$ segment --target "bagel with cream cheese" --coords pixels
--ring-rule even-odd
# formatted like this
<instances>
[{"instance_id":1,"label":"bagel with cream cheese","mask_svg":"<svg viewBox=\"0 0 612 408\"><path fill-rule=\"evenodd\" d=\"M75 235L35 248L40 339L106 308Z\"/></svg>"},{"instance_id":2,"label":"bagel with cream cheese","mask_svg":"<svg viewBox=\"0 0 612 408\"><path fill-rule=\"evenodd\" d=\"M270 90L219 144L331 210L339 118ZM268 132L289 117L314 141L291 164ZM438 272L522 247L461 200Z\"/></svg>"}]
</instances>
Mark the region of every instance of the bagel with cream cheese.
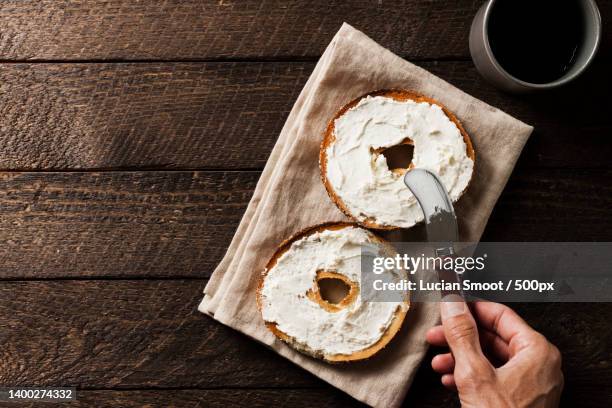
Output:
<instances>
[{"instance_id":1,"label":"bagel with cream cheese","mask_svg":"<svg viewBox=\"0 0 612 408\"><path fill-rule=\"evenodd\" d=\"M456 117L437 101L410 91L393 89L376 91L357 98L340 109L327 126L320 150L319 161L322 180L330 197L341 211L365 227L379 229L409 228L423 220L423 214L415 197L403 183L403 175L412 168L424 168L436 173L441 179L453 201L457 201L467 188L474 170L475 154L470 138ZM387 149L403 144L412 145L414 150L411 163L405 168L390 169L384 154Z\"/></svg>"},{"instance_id":2,"label":"bagel with cream cheese","mask_svg":"<svg viewBox=\"0 0 612 408\"><path fill-rule=\"evenodd\" d=\"M382 256L395 256L395 249L379 237L353 223L328 223L309 228L295 235L280 245L266 266L257 291L257 304L267 328L277 337L299 351L332 363L353 361L367 359L385 347L399 330L409 307L408 294L403 293L400 301L367 301L361 287L361 255L363 246L373 247ZM322 296L320 284L324 279L336 279L344 283L348 288L346 296L335 304ZM384 271L393 275L393 280L406 279L405 271Z\"/></svg>"}]
</instances>

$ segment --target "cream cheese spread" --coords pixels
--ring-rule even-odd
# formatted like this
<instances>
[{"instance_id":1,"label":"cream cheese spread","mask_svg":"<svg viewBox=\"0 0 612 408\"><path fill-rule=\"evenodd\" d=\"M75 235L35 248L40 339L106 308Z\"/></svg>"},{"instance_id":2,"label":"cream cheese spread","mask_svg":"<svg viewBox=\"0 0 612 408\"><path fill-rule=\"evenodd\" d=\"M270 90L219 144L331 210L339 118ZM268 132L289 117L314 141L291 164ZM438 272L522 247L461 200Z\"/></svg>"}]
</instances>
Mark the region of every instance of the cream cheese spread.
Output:
<instances>
[{"instance_id":1,"label":"cream cheese spread","mask_svg":"<svg viewBox=\"0 0 612 408\"><path fill-rule=\"evenodd\" d=\"M367 302L360 293L351 304L338 311L333 312L327 311L306 295L315 286L318 271L331 271L344 275L351 281L359 285L361 281L361 267L360 258L363 245L380 246L380 253L384 253L382 245L374 240L374 236L365 229L348 226L338 230L323 230L304 237L294 242L278 259L275 265L268 270L261 289L260 297L263 320L275 323L278 329L315 352L326 355L349 354L366 349L379 341L393 321L398 307L406 307L403 302ZM401 272L392 270L386 273L398 274L393 280L402 278Z\"/></svg>"},{"instance_id":2,"label":"cream cheese spread","mask_svg":"<svg viewBox=\"0 0 612 408\"><path fill-rule=\"evenodd\" d=\"M370 220L381 226L410 227L423 220L423 215L415 198L403 182L401 173L389 170L386 159L380 151L402 143L408 137L414 145L412 164L414 168L424 168L437 174L447 189L452 200L456 201L467 187L473 172L474 162L467 154L465 141L458 127L449 119L440 106L425 102L399 101L383 96L366 96L355 106L334 121L334 140L326 149L327 164L326 176L335 193L358 221Z\"/></svg>"}]
</instances>

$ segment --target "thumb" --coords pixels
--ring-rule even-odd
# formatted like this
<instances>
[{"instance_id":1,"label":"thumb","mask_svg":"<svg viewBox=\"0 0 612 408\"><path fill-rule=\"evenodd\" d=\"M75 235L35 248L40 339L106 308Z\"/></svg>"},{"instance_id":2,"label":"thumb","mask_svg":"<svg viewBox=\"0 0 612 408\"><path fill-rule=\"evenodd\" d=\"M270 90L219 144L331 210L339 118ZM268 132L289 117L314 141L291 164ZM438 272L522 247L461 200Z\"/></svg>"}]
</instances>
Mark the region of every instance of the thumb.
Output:
<instances>
[{"instance_id":1,"label":"thumb","mask_svg":"<svg viewBox=\"0 0 612 408\"><path fill-rule=\"evenodd\" d=\"M448 295L442 299L440 306L441 310L442 324L447 342L453 354L456 369L464 367L473 367L487 361L481 349L477 325L464 300L459 295Z\"/></svg>"}]
</instances>

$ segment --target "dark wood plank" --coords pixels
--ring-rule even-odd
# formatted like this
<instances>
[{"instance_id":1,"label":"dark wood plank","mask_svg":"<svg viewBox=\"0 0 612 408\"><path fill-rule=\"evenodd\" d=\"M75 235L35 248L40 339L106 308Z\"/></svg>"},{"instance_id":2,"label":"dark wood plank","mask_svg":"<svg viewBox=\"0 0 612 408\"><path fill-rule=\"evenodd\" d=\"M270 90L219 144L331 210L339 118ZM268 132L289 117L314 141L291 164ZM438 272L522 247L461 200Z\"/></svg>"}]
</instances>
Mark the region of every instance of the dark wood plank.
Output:
<instances>
[{"instance_id":1,"label":"dark wood plank","mask_svg":"<svg viewBox=\"0 0 612 408\"><path fill-rule=\"evenodd\" d=\"M88 408L93 406L101 408L109 407L136 408L159 408L198 407L216 408L239 407L266 408L272 406L285 407L308 408L317 406L324 407L359 407L363 405L343 394L330 388L324 389L232 389L204 390L119 390L77 391L78 401L70 404L69 407L83 407ZM10 407L19 408L40 407L34 403L12 403ZM65 407L66 404L45 403L44 407Z\"/></svg>"},{"instance_id":2,"label":"dark wood plank","mask_svg":"<svg viewBox=\"0 0 612 408\"><path fill-rule=\"evenodd\" d=\"M78 390L78 402L70 404L76 407L140 407L144 406L153 408L180 407L225 407L229 406L252 407L268 407L272 405L299 407L323 406L328 407L359 407L363 405L329 386L321 389L232 389L198 390L103 390L96 391ZM460 405L455 394L436 384L438 377L432 371L427 383L419 381L421 377L417 377L415 384L402 405L408 407L437 408L441 406L448 407L459 407ZM581 394L567 387L561 402L561 407L571 407L575 406L599 408L607 403L612 396L611 390L594 387L590 396L586 392L587 387ZM10 407L39 407L34 403L12 403ZM65 404L46 403L45 406L58 407L65 406Z\"/></svg>"},{"instance_id":3,"label":"dark wood plank","mask_svg":"<svg viewBox=\"0 0 612 408\"><path fill-rule=\"evenodd\" d=\"M310 62L288 63L167 63L145 64L4 64L0 70L0 118L0 169L42 170L63 169L225 168L250 169L263 167L287 115L315 64ZM607 116L608 92L612 84L609 74L612 62L603 61L593 67L583 79L568 88L544 95L510 96L495 90L478 75L471 62L459 62L428 62L421 65L469 93L535 126L536 130L523 154L522 164L531 167L611 167L612 147L608 137L612 130L612 124Z\"/></svg>"},{"instance_id":4,"label":"dark wood plank","mask_svg":"<svg viewBox=\"0 0 612 408\"><path fill-rule=\"evenodd\" d=\"M579 241L612 241L612 231L606 231L612 221L612 172L608 171L603 172L584 170L549 170L533 171L516 169L500 198L490 219L482 239L484 241L526 241L547 242L564 241L568 242Z\"/></svg>"},{"instance_id":5,"label":"dark wood plank","mask_svg":"<svg viewBox=\"0 0 612 408\"><path fill-rule=\"evenodd\" d=\"M125 0L96 1L44 0L4 0L0 7L0 16L5 23L0 41L0 59L169 59L266 57L277 58L319 56L344 21L353 25L396 53L413 58L469 57L468 36L472 19L482 2L463 0L449 2L442 0L389 0L381 1L359 0L333 2L298 0L279 2L268 0L231 1L163 0L136 2ZM597 0L605 25L612 15L612 1ZM603 30L604 40L600 52L609 56L610 30Z\"/></svg>"},{"instance_id":6,"label":"dark wood plank","mask_svg":"<svg viewBox=\"0 0 612 408\"><path fill-rule=\"evenodd\" d=\"M259 172L212 172L2 173L0 179L0 252L0 278L105 277L207 277L222 257L237 227L258 179ZM608 221L612 218L612 170L532 170L516 170L488 225L484 239L491 241L606 241L612 239Z\"/></svg>"},{"instance_id":7,"label":"dark wood plank","mask_svg":"<svg viewBox=\"0 0 612 408\"><path fill-rule=\"evenodd\" d=\"M102 2L91 0L77 2L67 1L14 0L1 2L0 16L6 23L0 41L0 59L168 59L270 57L318 57L345 20L396 52L418 58L432 58L468 55L468 33L472 18L479 6L477 2L463 0L451 3L440 1L400 0L379 2L367 0L357 0L349 2L308 1L304 0L279 2L269 0L231 1L214 1L184 0L135 2L127 0L114 0Z\"/></svg>"},{"instance_id":8,"label":"dark wood plank","mask_svg":"<svg viewBox=\"0 0 612 408\"><path fill-rule=\"evenodd\" d=\"M228 329L195 311L205 280L165 281L62 281L0 282L0 339L3 343L0 386L35 384L41 386L74 386L87 389L124 389L124 391L82 391L82 403L97 401L110 404L123 402L144 403L158 397L157 403L190 402L199 395L206 406L241 400L247 405L274 402L300 405L301 392L305 392L304 403L328 402L334 406L351 402L348 398L245 336ZM612 353L607 342L612 332L609 323L612 312L607 304L512 304L526 320L561 348L566 380L565 402L566 406L603 406L612 394L609 378L612 373ZM427 363L437 350L432 350L420 370L406 401L406 406L456 406L456 396L443 389ZM180 391L180 388L265 388L269 390ZM175 390L128 391L128 389L171 388ZM285 388L308 387L300 392Z\"/></svg>"},{"instance_id":9,"label":"dark wood plank","mask_svg":"<svg viewBox=\"0 0 612 408\"><path fill-rule=\"evenodd\" d=\"M323 383L261 345L196 311L206 280L168 281L64 281L0 282L0 338L2 346L0 385L61 385L85 388L218 387L306 387L318 386Z\"/></svg>"},{"instance_id":10,"label":"dark wood plank","mask_svg":"<svg viewBox=\"0 0 612 408\"><path fill-rule=\"evenodd\" d=\"M101 173L2 173L0 179L0 277L115 276L180 276L203 277L209 275L226 250L258 180L259 172L105 172Z\"/></svg>"},{"instance_id":11,"label":"dark wood plank","mask_svg":"<svg viewBox=\"0 0 612 408\"><path fill-rule=\"evenodd\" d=\"M50 169L135 167L180 168L209 167L246 168L263 166L290 109L312 68L312 64L227 64L5 64L0 71L0 115L3 119L0 129L0 169Z\"/></svg>"}]
</instances>

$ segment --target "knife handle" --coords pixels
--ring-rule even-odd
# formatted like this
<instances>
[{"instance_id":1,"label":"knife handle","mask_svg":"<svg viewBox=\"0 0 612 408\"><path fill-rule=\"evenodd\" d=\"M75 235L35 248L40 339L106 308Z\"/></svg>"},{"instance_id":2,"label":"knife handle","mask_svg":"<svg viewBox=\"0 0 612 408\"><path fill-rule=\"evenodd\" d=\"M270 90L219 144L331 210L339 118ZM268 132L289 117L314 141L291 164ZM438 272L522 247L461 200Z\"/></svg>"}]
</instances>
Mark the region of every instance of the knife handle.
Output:
<instances>
[{"instance_id":1,"label":"knife handle","mask_svg":"<svg viewBox=\"0 0 612 408\"><path fill-rule=\"evenodd\" d=\"M451 247L445 255L437 250L436 251L437 256L442 260L441 264L441 268L436 268L438 278L441 283L443 281L447 283L451 283L453 287L452 289L447 289L443 287L441 291L441 299L449 295L455 295L459 296L464 300L464 295L461 289L461 280L458 274L451 268L445 268L444 265L446 264L445 260L449 258L455 258L454 252ZM458 286L459 288L455 290L454 286Z\"/></svg>"}]
</instances>

